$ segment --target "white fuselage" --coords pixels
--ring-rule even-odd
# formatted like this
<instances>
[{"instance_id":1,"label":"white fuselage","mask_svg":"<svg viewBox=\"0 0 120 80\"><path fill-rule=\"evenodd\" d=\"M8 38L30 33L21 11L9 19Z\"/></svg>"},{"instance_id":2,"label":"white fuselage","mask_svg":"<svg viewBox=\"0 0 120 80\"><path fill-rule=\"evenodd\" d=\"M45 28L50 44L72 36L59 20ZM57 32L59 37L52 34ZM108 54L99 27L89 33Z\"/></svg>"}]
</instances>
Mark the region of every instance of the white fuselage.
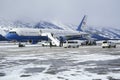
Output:
<instances>
[{"instance_id":1,"label":"white fuselage","mask_svg":"<svg viewBox=\"0 0 120 80\"><path fill-rule=\"evenodd\" d=\"M56 36L70 36L73 35L71 36L78 35L86 35L88 34L84 32L80 32L71 30L66 30L52 29L39 29L25 28L15 28L9 31L10 33L15 32L20 36L39 36L43 33L51 33Z\"/></svg>"}]
</instances>

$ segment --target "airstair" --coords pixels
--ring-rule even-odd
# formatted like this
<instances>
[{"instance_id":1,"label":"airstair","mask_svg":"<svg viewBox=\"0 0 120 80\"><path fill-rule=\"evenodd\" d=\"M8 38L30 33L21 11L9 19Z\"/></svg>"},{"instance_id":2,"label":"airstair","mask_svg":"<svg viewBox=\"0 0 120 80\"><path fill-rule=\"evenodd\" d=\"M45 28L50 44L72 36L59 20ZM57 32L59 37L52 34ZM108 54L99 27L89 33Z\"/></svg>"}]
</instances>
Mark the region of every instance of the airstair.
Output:
<instances>
[{"instance_id":1,"label":"airstair","mask_svg":"<svg viewBox=\"0 0 120 80\"><path fill-rule=\"evenodd\" d=\"M49 39L57 45L55 46L60 46L60 41L56 38L58 37L53 37L55 36L51 33L42 33L41 36L48 36Z\"/></svg>"}]
</instances>

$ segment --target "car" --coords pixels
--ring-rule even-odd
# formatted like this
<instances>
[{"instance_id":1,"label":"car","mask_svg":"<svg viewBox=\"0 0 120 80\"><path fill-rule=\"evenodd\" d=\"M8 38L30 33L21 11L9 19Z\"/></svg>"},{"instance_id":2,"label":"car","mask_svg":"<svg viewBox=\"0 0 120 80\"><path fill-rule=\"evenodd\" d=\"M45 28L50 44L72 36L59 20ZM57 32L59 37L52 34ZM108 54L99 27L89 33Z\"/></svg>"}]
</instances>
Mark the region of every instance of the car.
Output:
<instances>
[{"instance_id":1,"label":"car","mask_svg":"<svg viewBox=\"0 0 120 80\"><path fill-rule=\"evenodd\" d=\"M42 46L50 46L50 42L51 44L51 46L56 46L55 43L51 41L52 42L47 41L43 41L42 44Z\"/></svg>"},{"instance_id":2,"label":"car","mask_svg":"<svg viewBox=\"0 0 120 80\"><path fill-rule=\"evenodd\" d=\"M68 40L64 42L63 45L64 48L78 48L79 46L79 45L78 41L70 40L68 42Z\"/></svg>"},{"instance_id":3,"label":"car","mask_svg":"<svg viewBox=\"0 0 120 80\"><path fill-rule=\"evenodd\" d=\"M42 46L50 46L50 43L46 41L47 42L42 42Z\"/></svg>"},{"instance_id":4,"label":"car","mask_svg":"<svg viewBox=\"0 0 120 80\"><path fill-rule=\"evenodd\" d=\"M108 41L103 41L102 46L102 48L112 48L110 47L116 48L116 44L112 42Z\"/></svg>"}]
</instances>

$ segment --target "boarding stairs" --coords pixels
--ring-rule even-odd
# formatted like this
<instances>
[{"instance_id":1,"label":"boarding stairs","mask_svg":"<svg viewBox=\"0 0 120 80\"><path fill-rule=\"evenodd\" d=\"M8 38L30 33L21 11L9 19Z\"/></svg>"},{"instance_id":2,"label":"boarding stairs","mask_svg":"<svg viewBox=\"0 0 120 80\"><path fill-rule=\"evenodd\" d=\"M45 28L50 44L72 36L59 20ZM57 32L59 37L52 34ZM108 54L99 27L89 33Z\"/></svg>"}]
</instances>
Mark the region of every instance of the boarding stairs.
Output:
<instances>
[{"instance_id":1,"label":"boarding stairs","mask_svg":"<svg viewBox=\"0 0 120 80\"><path fill-rule=\"evenodd\" d=\"M41 36L48 36L49 39L57 45L55 46L60 46L60 41L56 38L58 37L53 37L55 36L51 33L42 33Z\"/></svg>"}]
</instances>

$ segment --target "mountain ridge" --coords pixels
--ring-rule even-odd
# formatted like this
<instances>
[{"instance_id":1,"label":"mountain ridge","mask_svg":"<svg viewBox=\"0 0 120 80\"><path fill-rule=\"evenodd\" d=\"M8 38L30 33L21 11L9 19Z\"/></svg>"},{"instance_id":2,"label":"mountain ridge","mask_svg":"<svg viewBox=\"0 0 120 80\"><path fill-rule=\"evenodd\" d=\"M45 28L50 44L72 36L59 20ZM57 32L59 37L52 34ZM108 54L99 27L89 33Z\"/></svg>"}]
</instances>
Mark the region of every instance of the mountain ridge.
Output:
<instances>
[{"instance_id":1,"label":"mountain ridge","mask_svg":"<svg viewBox=\"0 0 120 80\"><path fill-rule=\"evenodd\" d=\"M41 21L33 23L26 22L18 20L14 21L15 22L4 21L0 20L0 34L4 36L7 31L12 28L32 28L43 29L47 29L45 28L49 29L53 29L68 30L76 30L77 28L77 26L72 24L64 24L60 22L57 22L53 21L55 22L50 21L52 22L45 21ZM85 31L91 35L91 37L95 38L94 37L94 36L101 37L101 40L103 36L103 40L105 38L116 39L120 39L120 29L115 28L111 27L113 28L108 27L110 28L104 27L89 26L88 25L85 29Z\"/></svg>"}]
</instances>

